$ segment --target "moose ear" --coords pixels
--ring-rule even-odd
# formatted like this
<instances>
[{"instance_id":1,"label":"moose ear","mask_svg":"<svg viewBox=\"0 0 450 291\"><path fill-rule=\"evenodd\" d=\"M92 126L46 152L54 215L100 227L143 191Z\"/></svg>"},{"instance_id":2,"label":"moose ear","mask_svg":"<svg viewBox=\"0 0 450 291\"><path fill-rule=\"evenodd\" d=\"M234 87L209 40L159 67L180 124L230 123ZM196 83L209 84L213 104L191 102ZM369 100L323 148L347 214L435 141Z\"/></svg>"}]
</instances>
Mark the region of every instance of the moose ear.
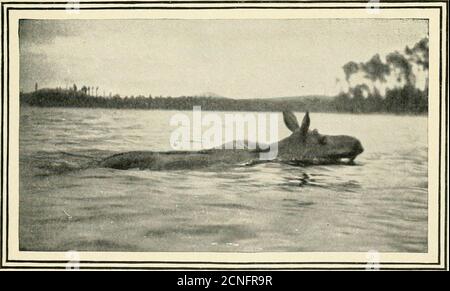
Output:
<instances>
[{"instance_id":1,"label":"moose ear","mask_svg":"<svg viewBox=\"0 0 450 291\"><path fill-rule=\"evenodd\" d=\"M307 110L305 114L305 115L302 121L302 123L300 129L302 135L306 135L308 132L310 124L309 112Z\"/></svg>"},{"instance_id":2,"label":"moose ear","mask_svg":"<svg viewBox=\"0 0 450 291\"><path fill-rule=\"evenodd\" d=\"M291 111L283 111L283 119L285 124L287 128L293 132L300 128L296 117L295 116Z\"/></svg>"}]
</instances>

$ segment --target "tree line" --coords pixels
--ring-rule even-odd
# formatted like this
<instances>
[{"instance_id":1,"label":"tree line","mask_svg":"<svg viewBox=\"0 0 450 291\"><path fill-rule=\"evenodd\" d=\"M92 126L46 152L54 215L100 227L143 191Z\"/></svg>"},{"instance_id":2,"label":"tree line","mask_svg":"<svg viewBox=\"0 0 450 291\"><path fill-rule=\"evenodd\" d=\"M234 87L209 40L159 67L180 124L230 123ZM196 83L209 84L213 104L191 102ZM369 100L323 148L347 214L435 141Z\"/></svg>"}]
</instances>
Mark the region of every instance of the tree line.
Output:
<instances>
[{"instance_id":1,"label":"tree line","mask_svg":"<svg viewBox=\"0 0 450 291\"><path fill-rule=\"evenodd\" d=\"M41 89L37 91L29 93L21 93L21 104L25 104L30 106L47 107L70 107L93 108L134 109L151 109L174 110L191 110L195 106L201 106L202 110L217 111L280 111L288 109L300 111L308 110L315 111L319 111L324 110L328 102L322 98L309 98L285 102L278 101L274 99L234 99L228 98L188 96L174 97L150 97L140 96L122 97L118 95L111 97L98 97L90 96L81 91L54 89Z\"/></svg>"},{"instance_id":2,"label":"tree line","mask_svg":"<svg viewBox=\"0 0 450 291\"><path fill-rule=\"evenodd\" d=\"M428 38L423 38L411 48L407 47L401 52L397 51L389 53L383 62L379 54L374 55L371 59L366 62L357 63L352 61L345 64L343 68L348 89L342 92L336 97L334 101L337 111L352 112L382 112L405 113L426 113L428 110L428 81L429 59L429 49ZM425 78L423 88L417 88L417 78L420 75ZM363 82L352 84L352 77L357 75L362 76ZM391 80L388 82L389 76ZM384 90L383 94L380 92Z\"/></svg>"}]
</instances>

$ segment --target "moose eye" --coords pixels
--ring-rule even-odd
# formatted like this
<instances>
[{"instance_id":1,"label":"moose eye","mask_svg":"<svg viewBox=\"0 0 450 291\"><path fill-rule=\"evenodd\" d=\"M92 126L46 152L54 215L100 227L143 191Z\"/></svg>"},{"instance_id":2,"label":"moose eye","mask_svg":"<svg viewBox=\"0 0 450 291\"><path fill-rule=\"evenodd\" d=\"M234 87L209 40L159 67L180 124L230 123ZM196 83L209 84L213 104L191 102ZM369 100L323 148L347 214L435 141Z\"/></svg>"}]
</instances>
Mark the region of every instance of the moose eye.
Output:
<instances>
[{"instance_id":1,"label":"moose eye","mask_svg":"<svg viewBox=\"0 0 450 291\"><path fill-rule=\"evenodd\" d=\"M326 136L319 136L318 140L319 144L324 145L326 144Z\"/></svg>"}]
</instances>

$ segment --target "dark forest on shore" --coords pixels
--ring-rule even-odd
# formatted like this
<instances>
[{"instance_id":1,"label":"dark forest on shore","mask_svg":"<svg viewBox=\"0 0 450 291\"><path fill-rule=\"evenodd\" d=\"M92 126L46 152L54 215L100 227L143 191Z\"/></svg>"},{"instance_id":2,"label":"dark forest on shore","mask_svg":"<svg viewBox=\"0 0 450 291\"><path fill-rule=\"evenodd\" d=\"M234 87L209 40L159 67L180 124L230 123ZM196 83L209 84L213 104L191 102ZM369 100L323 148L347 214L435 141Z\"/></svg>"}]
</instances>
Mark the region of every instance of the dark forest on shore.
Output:
<instances>
[{"instance_id":1,"label":"dark forest on shore","mask_svg":"<svg viewBox=\"0 0 450 291\"><path fill-rule=\"evenodd\" d=\"M127 96L123 97L118 95L108 97L91 94L95 90L88 90L89 87L83 86L79 90L75 84L69 89L53 88L37 89L33 92L19 94L22 105L45 107L67 107L133 109L191 110L195 106L201 106L202 110L221 111L283 111L281 110L325 112L368 113L387 113L422 114L428 112L428 78L423 89L416 88L416 77L414 69L428 77L428 38L423 38L411 48L407 47L401 52L397 51L390 53L386 57L384 62L378 53L366 62L349 62L343 66L348 90L333 97L316 96L262 99L236 99L213 96L185 96L177 97ZM363 76L366 82L352 85L352 77L359 74ZM392 89L386 86L388 76L395 77L395 83ZM382 95L380 88L385 88Z\"/></svg>"}]
</instances>

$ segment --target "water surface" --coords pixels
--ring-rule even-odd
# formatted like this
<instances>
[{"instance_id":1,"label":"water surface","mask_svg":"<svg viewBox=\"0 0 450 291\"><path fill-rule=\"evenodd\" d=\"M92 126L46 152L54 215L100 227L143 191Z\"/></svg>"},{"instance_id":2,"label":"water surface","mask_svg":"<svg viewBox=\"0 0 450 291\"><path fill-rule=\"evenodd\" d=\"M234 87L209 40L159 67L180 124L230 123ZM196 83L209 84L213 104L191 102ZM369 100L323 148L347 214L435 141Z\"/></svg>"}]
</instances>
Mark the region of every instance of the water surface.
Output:
<instances>
[{"instance_id":1,"label":"water surface","mask_svg":"<svg viewBox=\"0 0 450 291\"><path fill-rule=\"evenodd\" d=\"M118 152L134 150L170 150L169 140L172 129L168 122L174 111L120 110L22 107L20 119L20 249L46 251L206 251L213 252L334 251L427 252L427 118L413 116L329 114L311 113L311 129L316 128L323 134L348 134L360 139L366 151L357 158L355 166L335 165L302 167L273 163L232 167L220 170L176 171L118 170L84 166L92 162L92 157L104 157ZM280 138L290 135L279 116Z\"/></svg>"}]
</instances>

